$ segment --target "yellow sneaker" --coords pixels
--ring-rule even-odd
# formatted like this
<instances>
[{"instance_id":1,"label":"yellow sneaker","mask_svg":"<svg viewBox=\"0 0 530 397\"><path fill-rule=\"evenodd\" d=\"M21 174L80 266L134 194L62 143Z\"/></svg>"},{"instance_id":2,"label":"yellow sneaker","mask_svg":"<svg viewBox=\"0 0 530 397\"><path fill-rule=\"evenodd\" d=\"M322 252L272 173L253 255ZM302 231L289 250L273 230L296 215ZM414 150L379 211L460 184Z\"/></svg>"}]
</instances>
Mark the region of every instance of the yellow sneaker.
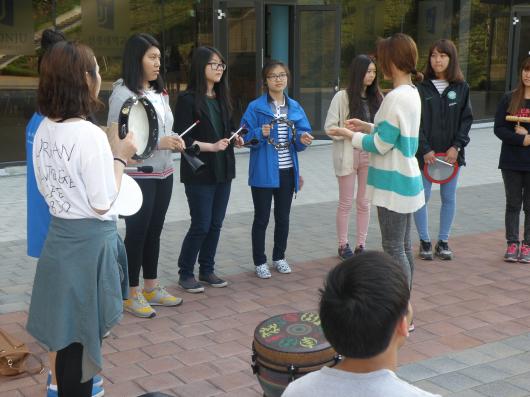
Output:
<instances>
[{"instance_id":1,"label":"yellow sneaker","mask_svg":"<svg viewBox=\"0 0 530 397\"><path fill-rule=\"evenodd\" d=\"M143 294L138 293L134 296L124 301L124 310L138 317L145 318L151 318L156 316L156 312L145 299Z\"/></svg>"},{"instance_id":2,"label":"yellow sneaker","mask_svg":"<svg viewBox=\"0 0 530 397\"><path fill-rule=\"evenodd\" d=\"M167 292L165 288L159 285L158 284L155 288L150 291L143 290L142 293L145 298L150 305L157 306L178 306L183 302L182 298L176 297Z\"/></svg>"}]
</instances>

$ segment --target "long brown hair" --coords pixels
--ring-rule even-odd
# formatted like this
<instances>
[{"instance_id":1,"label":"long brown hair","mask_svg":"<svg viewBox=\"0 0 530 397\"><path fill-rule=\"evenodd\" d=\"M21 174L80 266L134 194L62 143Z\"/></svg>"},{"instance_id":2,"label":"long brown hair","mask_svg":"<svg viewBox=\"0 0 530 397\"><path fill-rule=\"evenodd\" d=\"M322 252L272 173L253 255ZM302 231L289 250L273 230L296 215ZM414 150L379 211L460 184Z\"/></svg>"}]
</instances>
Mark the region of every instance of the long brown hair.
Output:
<instances>
[{"instance_id":1,"label":"long brown hair","mask_svg":"<svg viewBox=\"0 0 530 397\"><path fill-rule=\"evenodd\" d=\"M514 115L518 113L520 109L524 106L525 98L525 87L523 83L522 76L522 72L530 70L530 56L525 58L522 63L519 72L519 82L516 88L512 92L511 100L508 107L508 113Z\"/></svg>"},{"instance_id":2,"label":"long brown hair","mask_svg":"<svg viewBox=\"0 0 530 397\"><path fill-rule=\"evenodd\" d=\"M384 75L391 76L391 65L393 64L399 70L414 75L417 81L421 81L423 79L423 75L416 70L418 55L417 47L415 42L409 35L402 33L396 33L390 37L378 40L377 45L377 61Z\"/></svg>"},{"instance_id":3,"label":"long brown hair","mask_svg":"<svg viewBox=\"0 0 530 397\"><path fill-rule=\"evenodd\" d=\"M64 41L56 44L43 56L40 68L40 78L37 97L39 112L47 117L64 119L75 117L89 116L103 105L94 94L93 87L90 87L86 77L87 72L93 80L96 81L96 63L93 51L87 45Z\"/></svg>"},{"instance_id":4,"label":"long brown hair","mask_svg":"<svg viewBox=\"0 0 530 397\"><path fill-rule=\"evenodd\" d=\"M444 73L445 79L450 83L459 83L464 81L464 77L458 61L457 49L453 42L447 39L441 39L437 41L430 47L426 66L424 70L424 74L426 78L431 80L437 78L435 73L432 67L430 59L435 49L440 53L446 54L449 58L449 63L447 68Z\"/></svg>"}]
</instances>

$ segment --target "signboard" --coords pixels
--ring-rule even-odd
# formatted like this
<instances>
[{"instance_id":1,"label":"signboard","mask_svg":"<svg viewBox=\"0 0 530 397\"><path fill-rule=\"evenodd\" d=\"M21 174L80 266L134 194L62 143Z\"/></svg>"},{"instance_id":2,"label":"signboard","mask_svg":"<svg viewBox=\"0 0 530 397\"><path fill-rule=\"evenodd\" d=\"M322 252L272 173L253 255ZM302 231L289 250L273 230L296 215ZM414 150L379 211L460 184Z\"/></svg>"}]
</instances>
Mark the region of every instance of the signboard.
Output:
<instances>
[{"instance_id":1,"label":"signboard","mask_svg":"<svg viewBox=\"0 0 530 397\"><path fill-rule=\"evenodd\" d=\"M35 55L33 18L32 11L32 0L0 0L0 54L5 55Z\"/></svg>"},{"instance_id":2,"label":"signboard","mask_svg":"<svg viewBox=\"0 0 530 397\"><path fill-rule=\"evenodd\" d=\"M93 49L97 56L122 56L124 45L130 34L130 20L129 1L125 0L81 0L82 12L82 41Z\"/></svg>"}]
</instances>

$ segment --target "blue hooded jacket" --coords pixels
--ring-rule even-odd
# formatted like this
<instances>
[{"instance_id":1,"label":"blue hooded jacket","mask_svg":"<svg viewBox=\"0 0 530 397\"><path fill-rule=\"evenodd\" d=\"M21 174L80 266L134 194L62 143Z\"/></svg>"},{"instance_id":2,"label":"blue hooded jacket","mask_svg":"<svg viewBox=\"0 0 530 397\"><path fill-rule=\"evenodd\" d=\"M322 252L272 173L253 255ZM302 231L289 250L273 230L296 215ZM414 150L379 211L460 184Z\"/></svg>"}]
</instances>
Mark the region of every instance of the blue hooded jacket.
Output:
<instances>
[{"instance_id":1,"label":"blue hooded jacket","mask_svg":"<svg viewBox=\"0 0 530 397\"><path fill-rule=\"evenodd\" d=\"M248 133L244 137L244 141L248 142L253 139L257 139L258 143L250 147L249 176L248 182L249 186L265 188L278 188L280 183L279 174L279 167L278 152L273 145L269 144L267 139L262 134L261 127L265 124L270 124L274 117L268 101L268 94L264 94L249 104L241 121L241 125L248 129ZM288 119L294 123L296 130L296 137L294 145L290 145L289 148L294 167L295 177L295 192L299 191L299 167L297 153L306 149L306 145L301 143L300 138L305 132L311 133L311 127L304 111L298 102L286 96L286 101L288 108ZM277 141L278 139L277 123L271 131L271 137ZM289 129L289 141L291 138L292 129Z\"/></svg>"}]
</instances>

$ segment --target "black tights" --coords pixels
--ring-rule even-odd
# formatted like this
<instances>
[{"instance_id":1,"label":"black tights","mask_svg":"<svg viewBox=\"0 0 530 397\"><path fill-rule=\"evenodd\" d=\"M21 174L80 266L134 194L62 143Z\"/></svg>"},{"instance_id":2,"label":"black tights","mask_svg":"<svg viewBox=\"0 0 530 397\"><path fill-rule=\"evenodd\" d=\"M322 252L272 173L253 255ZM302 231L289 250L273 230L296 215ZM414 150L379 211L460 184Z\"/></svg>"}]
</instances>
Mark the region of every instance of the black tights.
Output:
<instances>
[{"instance_id":1,"label":"black tights","mask_svg":"<svg viewBox=\"0 0 530 397\"><path fill-rule=\"evenodd\" d=\"M57 353L55 366L58 390L58 397L92 397L92 390L93 380L91 379L87 382L80 384L82 372L82 360L83 346L79 343L73 343L65 348L58 351Z\"/></svg>"}]
</instances>

